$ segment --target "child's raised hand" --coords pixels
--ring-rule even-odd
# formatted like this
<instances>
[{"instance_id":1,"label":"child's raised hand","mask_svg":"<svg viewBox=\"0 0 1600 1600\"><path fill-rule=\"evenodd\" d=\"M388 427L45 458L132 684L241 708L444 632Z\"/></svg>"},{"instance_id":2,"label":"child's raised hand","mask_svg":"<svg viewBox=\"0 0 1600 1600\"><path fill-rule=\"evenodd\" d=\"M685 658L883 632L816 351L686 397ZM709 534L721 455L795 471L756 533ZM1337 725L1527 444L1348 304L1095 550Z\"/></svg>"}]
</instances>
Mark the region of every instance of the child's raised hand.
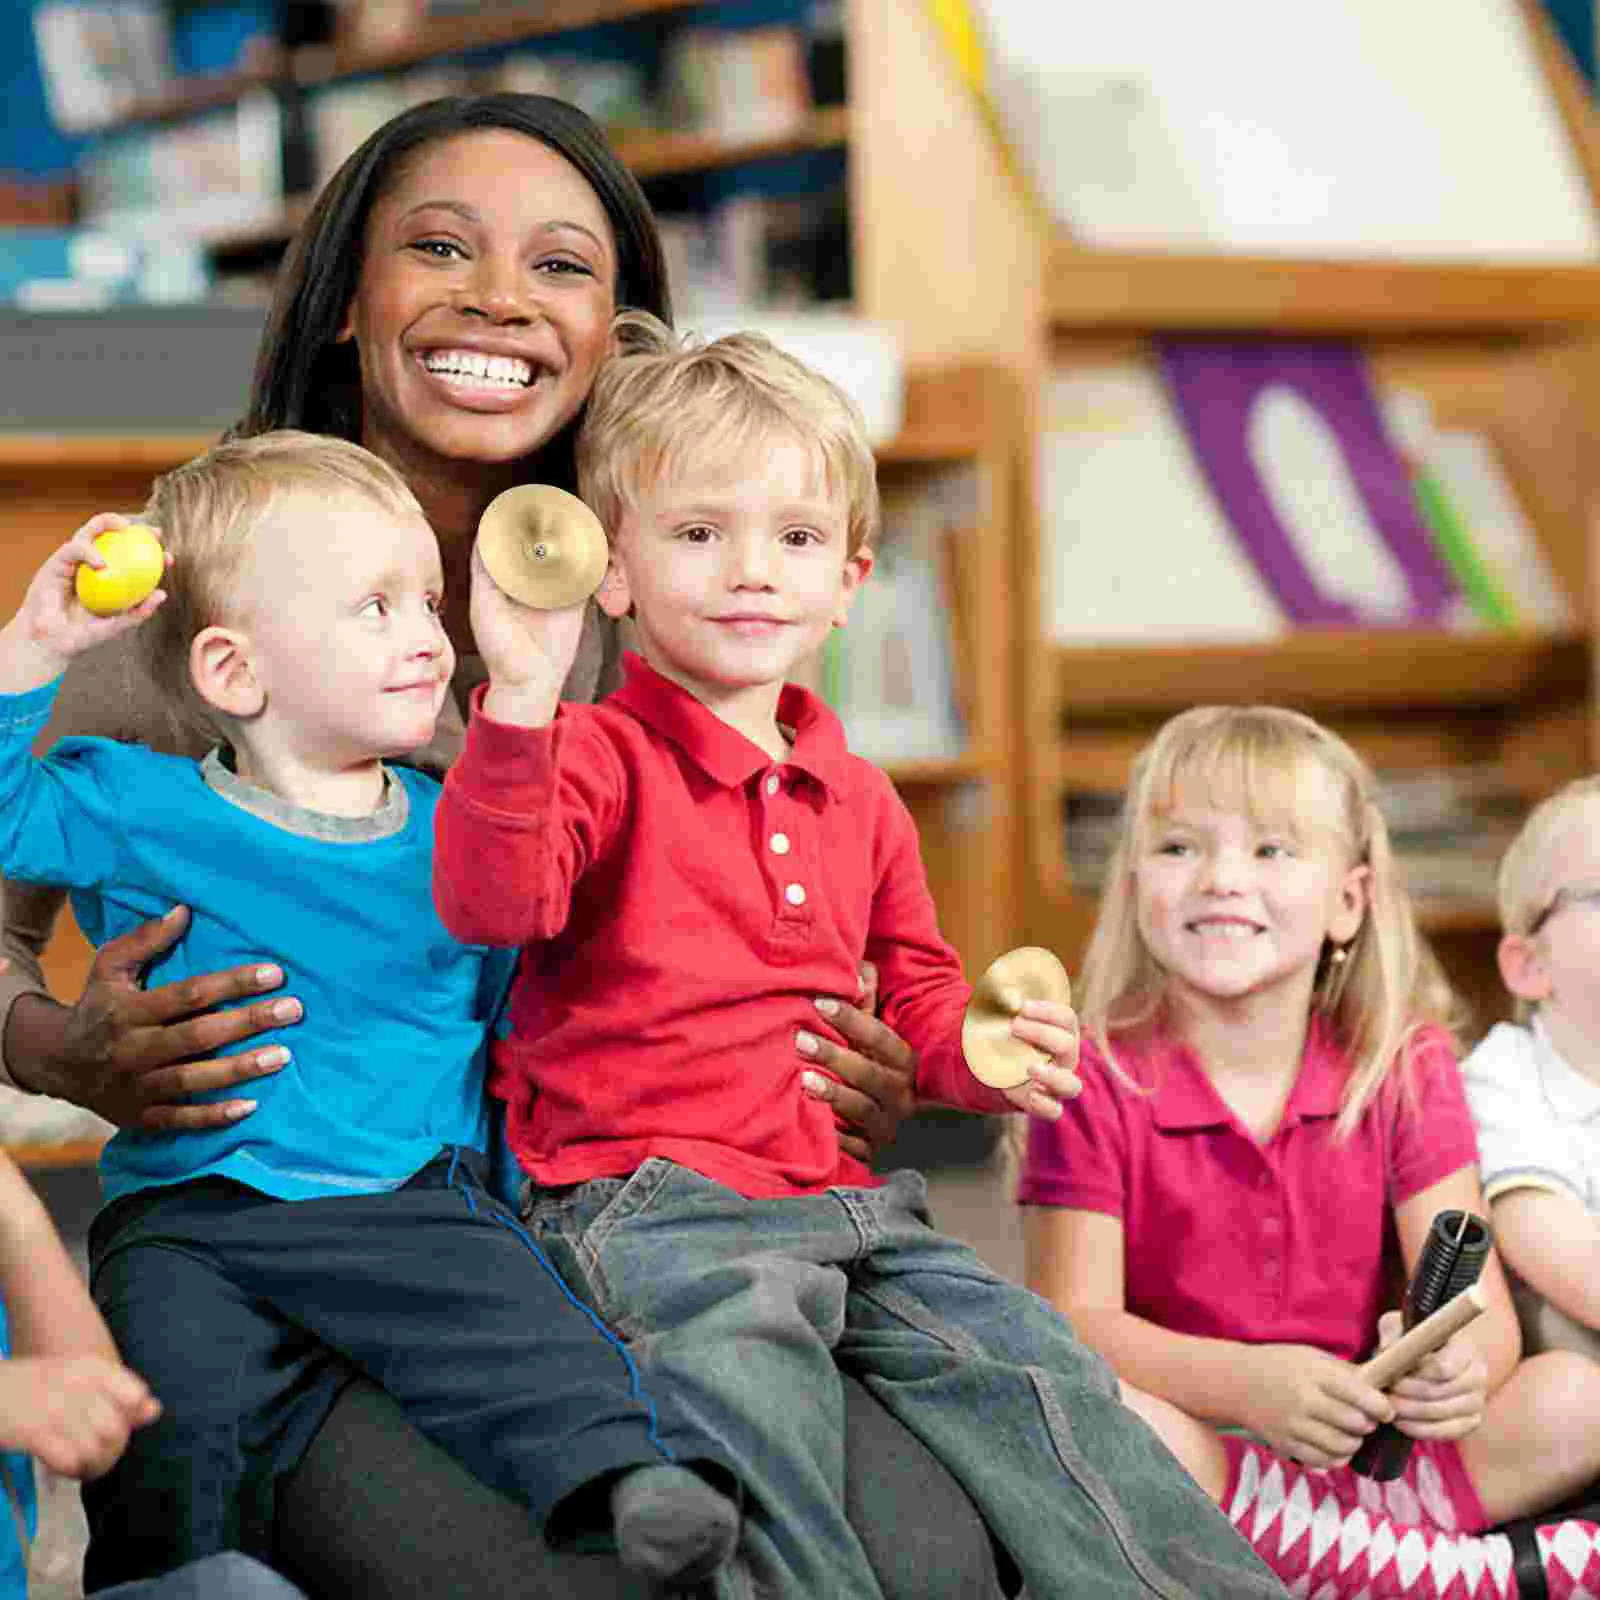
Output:
<instances>
[{"instance_id":1,"label":"child's raised hand","mask_svg":"<svg viewBox=\"0 0 1600 1600\"><path fill-rule=\"evenodd\" d=\"M1249 1403L1239 1422L1264 1439L1274 1451L1312 1467L1329 1467L1349 1460L1376 1424L1394 1419L1394 1408L1384 1394L1360 1377L1356 1367L1309 1345L1261 1345L1252 1349Z\"/></svg>"},{"instance_id":2,"label":"child's raised hand","mask_svg":"<svg viewBox=\"0 0 1600 1600\"><path fill-rule=\"evenodd\" d=\"M1051 1121L1061 1118L1065 1102L1078 1096L1083 1085L1075 1070L1079 1053L1079 1029L1077 1015L1070 1006L1051 1001L1027 1000L1011 1022L1011 1035L1046 1052L1051 1059L1032 1068L1028 1083L1004 1091L1006 1097L1019 1111Z\"/></svg>"},{"instance_id":3,"label":"child's raised hand","mask_svg":"<svg viewBox=\"0 0 1600 1600\"><path fill-rule=\"evenodd\" d=\"M1388 1391L1395 1409L1395 1423L1401 1432L1414 1438L1458 1439L1474 1431L1481 1422L1489 1388L1489 1368L1483 1352L1460 1331ZM1399 1311L1386 1312L1379 1320L1379 1349L1385 1348L1399 1337L1404 1329Z\"/></svg>"},{"instance_id":4,"label":"child's raised hand","mask_svg":"<svg viewBox=\"0 0 1600 1600\"><path fill-rule=\"evenodd\" d=\"M119 1363L100 1356L82 1355L69 1357L21 1357L0 1362L0 1446L34 1455L54 1472L86 1480L104 1474L119 1458L133 1429L155 1421L162 1409L141 1378Z\"/></svg>"},{"instance_id":5,"label":"child's raised hand","mask_svg":"<svg viewBox=\"0 0 1600 1600\"><path fill-rule=\"evenodd\" d=\"M107 564L94 547L94 538L110 529L128 525L131 519L113 512L95 515L49 557L31 581L18 612L4 634L9 651L26 660L31 675L46 681L59 674L73 657L144 622L165 600L165 591L158 587L138 604L114 615L98 616L87 610L76 596L75 579L81 563L101 570Z\"/></svg>"},{"instance_id":6,"label":"child's raised hand","mask_svg":"<svg viewBox=\"0 0 1600 1600\"><path fill-rule=\"evenodd\" d=\"M495 720L523 726L542 726L551 720L580 643L587 601L556 610L543 610L520 604L496 585L475 545L472 558L470 620L476 645L489 672L490 686L483 709Z\"/></svg>"}]
</instances>

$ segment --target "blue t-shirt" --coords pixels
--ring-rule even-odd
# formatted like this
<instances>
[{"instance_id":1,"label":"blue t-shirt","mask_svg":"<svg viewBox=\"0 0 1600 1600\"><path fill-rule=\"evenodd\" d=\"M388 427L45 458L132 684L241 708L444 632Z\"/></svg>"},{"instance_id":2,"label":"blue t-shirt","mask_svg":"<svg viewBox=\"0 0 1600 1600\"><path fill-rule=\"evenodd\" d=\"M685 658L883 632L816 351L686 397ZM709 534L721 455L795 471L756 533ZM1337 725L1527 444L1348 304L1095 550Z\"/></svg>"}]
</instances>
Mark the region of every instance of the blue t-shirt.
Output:
<instances>
[{"instance_id":1,"label":"blue t-shirt","mask_svg":"<svg viewBox=\"0 0 1600 1600\"><path fill-rule=\"evenodd\" d=\"M285 1200L398 1187L446 1145L489 1146L483 1075L489 1029L503 1002L516 954L457 943L440 923L433 903L430 868L438 782L411 769L395 768L383 819L317 817L304 811L276 821L223 796L195 761L103 739L64 739L42 761L31 756L30 743L46 723L57 684L0 699L0 868L9 878L67 886L80 928L97 946L182 903L192 908L189 931L149 972L151 985L261 961L278 963L286 975L281 992L301 998L304 1021L227 1048L246 1051L281 1042L292 1056L280 1072L211 1098L248 1094L260 1103L253 1115L227 1128L183 1135L122 1130L110 1141L100 1163L106 1197L204 1175L223 1175Z\"/></svg>"},{"instance_id":2,"label":"blue t-shirt","mask_svg":"<svg viewBox=\"0 0 1600 1600\"><path fill-rule=\"evenodd\" d=\"M14 1452L0 1452L0 1489L9 1507L0 1522L0 1600L24 1600L27 1592L27 1548L37 1531L36 1490L32 1462L28 1456ZM3 1307L0 1307L0 1358L10 1359L9 1331Z\"/></svg>"}]
</instances>

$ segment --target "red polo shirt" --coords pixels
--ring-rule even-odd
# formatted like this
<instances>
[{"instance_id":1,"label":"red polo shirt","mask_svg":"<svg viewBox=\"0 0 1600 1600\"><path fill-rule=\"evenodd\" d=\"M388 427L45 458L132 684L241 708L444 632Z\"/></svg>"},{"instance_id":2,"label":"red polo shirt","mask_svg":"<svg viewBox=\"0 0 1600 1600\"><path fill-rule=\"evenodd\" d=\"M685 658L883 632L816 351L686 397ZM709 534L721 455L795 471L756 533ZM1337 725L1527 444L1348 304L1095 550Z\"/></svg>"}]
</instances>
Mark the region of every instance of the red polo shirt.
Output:
<instances>
[{"instance_id":1,"label":"red polo shirt","mask_svg":"<svg viewBox=\"0 0 1600 1600\"><path fill-rule=\"evenodd\" d=\"M1430 1028L1416 1040L1415 1098L1409 1101L1392 1073L1347 1141L1332 1137L1349 1061L1321 1016L1317 1017L1281 1123L1264 1145L1247 1132L1213 1087L1192 1051L1167 1035L1117 1047L1117 1063L1151 1093L1141 1097L1119 1081L1087 1038L1083 1047L1083 1092L1057 1124L1031 1123L1020 1202L1088 1210L1120 1218L1125 1231L1125 1309L1173 1331L1233 1341L1308 1343L1350 1361L1371 1351L1379 1312L1390 1303L1400 1263L1393 1207L1477 1159L1476 1141L1452 1045L1444 1031Z\"/></svg>"},{"instance_id":2,"label":"red polo shirt","mask_svg":"<svg viewBox=\"0 0 1600 1600\"><path fill-rule=\"evenodd\" d=\"M912 818L881 771L847 751L840 722L816 696L785 687L778 718L795 736L789 755L777 762L631 653L623 686L600 706L564 705L547 728L519 729L487 719L477 696L462 756L450 769L436 817L435 898L444 924L463 941L522 947L508 1037L495 1048L491 1087L507 1103L509 1139L525 1171L545 1185L630 1173L649 1156L664 1156L755 1198L874 1182L866 1167L840 1152L832 1110L801 1093L795 1032L824 1029L814 998L854 995L862 956L878 965L882 1018L918 1052L918 1095L979 1111L1010 1110L1003 1096L972 1079L960 1050L960 1026L969 994L957 957L939 933Z\"/></svg>"}]
</instances>

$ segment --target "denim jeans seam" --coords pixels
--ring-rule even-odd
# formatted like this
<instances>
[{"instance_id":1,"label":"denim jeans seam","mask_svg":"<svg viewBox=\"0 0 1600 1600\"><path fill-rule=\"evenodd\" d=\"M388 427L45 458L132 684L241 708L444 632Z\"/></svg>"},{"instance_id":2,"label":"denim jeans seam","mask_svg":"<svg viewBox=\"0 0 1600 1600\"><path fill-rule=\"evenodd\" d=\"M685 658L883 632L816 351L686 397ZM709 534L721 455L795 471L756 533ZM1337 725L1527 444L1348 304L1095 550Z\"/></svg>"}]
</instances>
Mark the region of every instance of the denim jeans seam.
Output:
<instances>
[{"instance_id":1,"label":"denim jeans seam","mask_svg":"<svg viewBox=\"0 0 1600 1600\"><path fill-rule=\"evenodd\" d=\"M592 1257L598 1267L599 1253L619 1226L634 1219L650 1205L675 1169L671 1163L661 1158L650 1157L635 1171L617 1194L611 1198L583 1233L581 1243L584 1253Z\"/></svg>"},{"instance_id":2,"label":"denim jeans seam","mask_svg":"<svg viewBox=\"0 0 1600 1600\"><path fill-rule=\"evenodd\" d=\"M1131 1524L1118 1514L1116 1498L1102 1491L1104 1484L1092 1466L1081 1458L1072 1443L1071 1423L1056 1391L1052 1375L1046 1370L1031 1366L1025 1370L1041 1406L1046 1428L1063 1468L1076 1483L1087 1502L1100 1514L1118 1545L1131 1572L1154 1594L1166 1600L1193 1600L1182 1587L1169 1587L1163 1575L1153 1569L1133 1535Z\"/></svg>"},{"instance_id":3,"label":"denim jeans seam","mask_svg":"<svg viewBox=\"0 0 1600 1600\"><path fill-rule=\"evenodd\" d=\"M920 1300L913 1296L905 1296L891 1288L873 1288L852 1282L854 1293L925 1336L936 1340L954 1353L967 1359L985 1356L984 1345L979 1339L952 1329Z\"/></svg>"}]
</instances>

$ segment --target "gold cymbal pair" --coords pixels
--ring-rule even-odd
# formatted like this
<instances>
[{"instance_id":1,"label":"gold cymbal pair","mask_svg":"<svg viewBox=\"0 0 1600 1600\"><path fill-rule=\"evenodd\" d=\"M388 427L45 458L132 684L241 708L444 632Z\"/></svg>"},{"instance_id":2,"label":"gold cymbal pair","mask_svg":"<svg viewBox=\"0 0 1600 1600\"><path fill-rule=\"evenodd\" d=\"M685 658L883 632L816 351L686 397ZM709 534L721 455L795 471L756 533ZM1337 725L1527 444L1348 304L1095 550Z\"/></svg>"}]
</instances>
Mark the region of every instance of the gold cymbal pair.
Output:
<instances>
[{"instance_id":1,"label":"gold cymbal pair","mask_svg":"<svg viewBox=\"0 0 1600 1600\"><path fill-rule=\"evenodd\" d=\"M573 606L596 591L607 569L608 547L603 528L592 510L576 497L552 485L533 484L514 487L499 494L481 514L476 542L482 561L499 588L521 604L545 611Z\"/></svg>"},{"instance_id":2,"label":"gold cymbal pair","mask_svg":"<svg viewBox=\"0 0 1600 1600\"><path fill-rule=\"evenodd\" d=\"M1047 1053L1011 1034L1011 1024L1027 1000L1047 1000L1070 1005L1070 980L1061 962L1050 950L1025 945L999 956L976 984L965 1015L962 1032L963 1054L973 1075L985 1085L1003 1090L1019 1087L1028 1081L1029 1069L1050 1059Z\"/></svg>"}]
</instances>

